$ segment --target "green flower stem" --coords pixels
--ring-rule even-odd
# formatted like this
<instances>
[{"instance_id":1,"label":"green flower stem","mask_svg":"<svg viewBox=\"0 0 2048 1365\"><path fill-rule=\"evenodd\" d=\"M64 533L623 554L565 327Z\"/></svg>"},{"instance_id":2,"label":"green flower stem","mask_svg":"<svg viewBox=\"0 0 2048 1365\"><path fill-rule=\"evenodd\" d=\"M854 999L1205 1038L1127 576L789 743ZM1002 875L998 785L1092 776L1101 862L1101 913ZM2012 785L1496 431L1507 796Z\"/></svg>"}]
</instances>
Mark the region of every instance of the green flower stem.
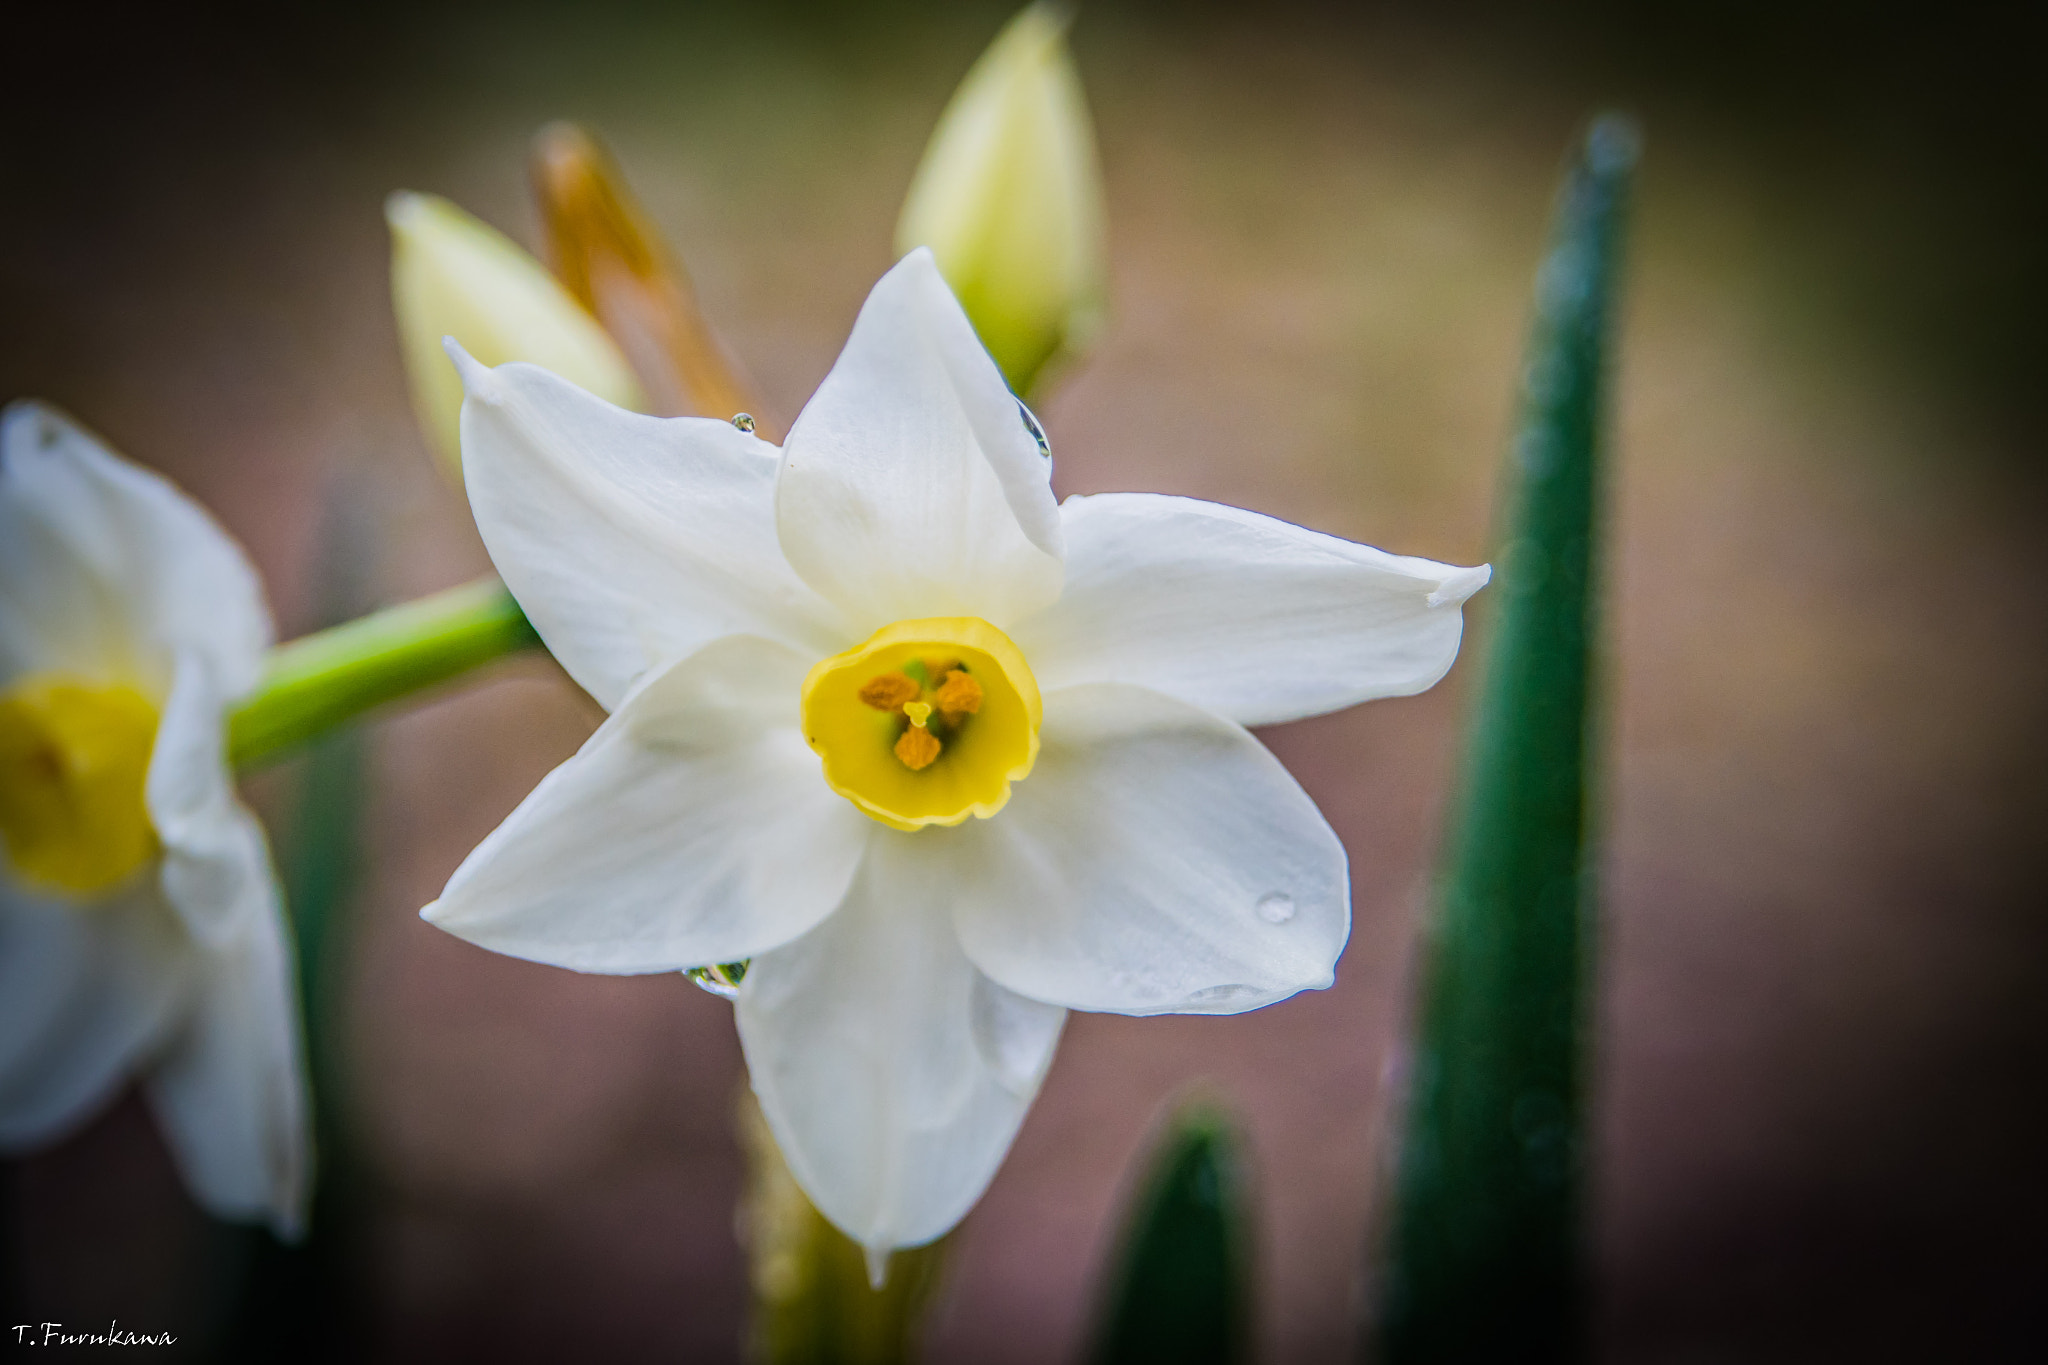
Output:
<instances>
[{"instance_id":1,"label":"green flower stem","mask_svg":"<svg viewBox=\"0 0 2048 1365\"><path fill-rule=\"evenodd\" d=\"M1564 182L1539 286L1509 477L1517 483L1499 578L1489 664L1467 741L1460 810L1450 832L1423 955L1421 1006L1377 1354L1386 1363L1580 1360L1587 1351L1583 1232L1587 1019L1594 905L1587 804L1596 735L1588 722L1589 660L1595 634L1599 495L1611 307L1625 202L1639 144L1633 126L1610 115L1593 124Z\"/></svg>"},{"instance_id":2,"label":"green flower stem","mask_svg":"<svg viewBox=\"0 0 2048 1365\"><path fill-rule=\"evenodd\" d=\"M228 755L231 766L244 771L279 757L378 706L414 695L516 652L540 647L540 640L514 599L494 577L381 611L276 648L263 681L228 717Z\"/></svg>"}]
</instances>

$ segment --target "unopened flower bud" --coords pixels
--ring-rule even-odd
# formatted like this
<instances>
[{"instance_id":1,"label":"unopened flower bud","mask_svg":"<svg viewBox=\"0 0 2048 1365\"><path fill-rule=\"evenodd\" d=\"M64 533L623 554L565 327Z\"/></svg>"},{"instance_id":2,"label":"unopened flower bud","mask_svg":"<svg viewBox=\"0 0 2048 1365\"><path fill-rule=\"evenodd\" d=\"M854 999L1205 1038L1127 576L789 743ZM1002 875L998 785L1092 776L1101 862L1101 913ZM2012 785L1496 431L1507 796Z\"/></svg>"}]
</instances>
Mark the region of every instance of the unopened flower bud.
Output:
<instances>
[{"instance_id":1,"label":"unopened flower bud","mask_svg":"<svg viewBox=\"0 0 2048 1365\"><path fill-rule=\"evenodd\" d=\"M1064 37L1069 15L1044 3L1019 12L971 69L939 121L905 203L896 238L899 253L925 245L1015 391L1026 394L1049 360L1084 347L1101 319L1105 254L1100 174L1081 85Z\"/></svg>"},{"instance_id":2,"label":"unopened flower bud","mask_svg":"<svg viewBox=\"0 0 2048 1365\"><path fill-rule=\"evenodd\" d=\"M615 404L633 409L645 406L641 390L622 354L593 317L533 258L504 236L443 198L401 191L387 199L386 215L393 237L392 287L401 346L417 414L430 443L460 478L459 418L464 387L442 348L442 338L451 336L487 367L518 360L534 363Z\"/></svg>"},{"instance_id":3,"label":"unopened flower bud","mask_svg":"<svg viewBox=\"0 0 2048 1365\"><path fill-rule=\"evenodd\" d=\"M589 131L570 123L554 123L536 137L531 168L548 261L558 279L602 324L633 362L661 411L748 420L741 429L751 431L764 405L703 315L679 256L670 249L613 160Z\"/></svg>"}]
</instances>

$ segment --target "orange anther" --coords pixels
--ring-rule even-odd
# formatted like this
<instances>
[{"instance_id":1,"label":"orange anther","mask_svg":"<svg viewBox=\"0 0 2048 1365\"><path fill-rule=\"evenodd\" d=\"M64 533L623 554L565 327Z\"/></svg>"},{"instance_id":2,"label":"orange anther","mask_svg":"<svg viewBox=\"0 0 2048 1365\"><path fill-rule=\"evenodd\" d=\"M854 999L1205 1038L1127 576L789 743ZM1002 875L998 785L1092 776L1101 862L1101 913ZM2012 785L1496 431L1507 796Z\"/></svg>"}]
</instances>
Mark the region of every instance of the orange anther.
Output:
<instances>
[{"instance_id":1,"label":"orange anther","mask_svg":"<svg viewBox=\"0 0 2048 1365\"><path fill-rule=\"evenodd\" d=\"M877 710L892 711L919 696L920 689L916 682L900 672L877 675L861 686L858 694L861 701Z\"/></svg>"},{"instance_id":2,"label":"orange anther","mask_svg":"<svg viewBox=\"0 0 2048 1365\"><path fill-rule=\"evenodd\" d=\"M949 720L957 716L977 713L981 707L984 696L982 685L967 673L956 668L945 675L944 681L935 694L938 706Z\"/></svg>"},{"instance_id":3,"label":"orange anther","mask_svg":"<svg viewBox=\"0 0 2048 1365\"><path fill-rule=\"evenodd\" d=\"M926 727L913 725L900 736L894 747L894 753L905 765L914 771L922 770L938 758L942 747L940 741Z\"/></svg>"}]
</instances>

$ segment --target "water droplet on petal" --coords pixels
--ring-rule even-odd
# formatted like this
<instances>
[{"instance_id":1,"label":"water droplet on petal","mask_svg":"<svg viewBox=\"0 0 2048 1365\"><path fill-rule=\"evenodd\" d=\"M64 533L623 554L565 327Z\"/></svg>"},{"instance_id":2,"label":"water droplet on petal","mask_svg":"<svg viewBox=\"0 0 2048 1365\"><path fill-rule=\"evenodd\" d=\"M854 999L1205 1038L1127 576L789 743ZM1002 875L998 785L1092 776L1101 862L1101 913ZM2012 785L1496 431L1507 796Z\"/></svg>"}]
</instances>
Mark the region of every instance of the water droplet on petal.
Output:
<instances>
[{"instance_id":1,"label":"water droplet on petal","mask_svg":"<svg viewBox=\"0 0 2048 1365\"><path fill-rule=\"evenodd\" d=\"M1042 457L1049 461L1052 457L1049 442L1037 418L1022 401L1018 399L1017 404L1025 429L1033 438Z\"/></svg>"},{"instance_id":2,"label":"water droplet on petal","mask_svg":"<svg viewBox=\"0 0 2048 1365\"><path fill-rule=\"evenodd\" d=\"M684 969L684 975L694 983L707 992L724 999L734 999L750 963L742 961Z\"/></svg>"},{"instance_id":3,"label":"water droplet on petal","mask_svg":"<svg viewBox=\"0 0 2048 1365\"><path fill-rule=\"evenodd\" d=\"M749 413L742 412L736 414L730 419L733 426L740 431L746 433L753 433L756 428L756 419Z\"/></svg>"},{"instance_id":4,"label":"water droplet on petal","mask_svg":"<svg viewBox=\"0 0 2048 1365\"><path fill-rule=\"evenodd\" d=\"M1261 897L1254 906L1255 913L1262 920L1270 924L1283 924L1292 919L1296 912L1295 902L1290 895L1280 892L1273 892Z\"/></svg>"}]
</instances>

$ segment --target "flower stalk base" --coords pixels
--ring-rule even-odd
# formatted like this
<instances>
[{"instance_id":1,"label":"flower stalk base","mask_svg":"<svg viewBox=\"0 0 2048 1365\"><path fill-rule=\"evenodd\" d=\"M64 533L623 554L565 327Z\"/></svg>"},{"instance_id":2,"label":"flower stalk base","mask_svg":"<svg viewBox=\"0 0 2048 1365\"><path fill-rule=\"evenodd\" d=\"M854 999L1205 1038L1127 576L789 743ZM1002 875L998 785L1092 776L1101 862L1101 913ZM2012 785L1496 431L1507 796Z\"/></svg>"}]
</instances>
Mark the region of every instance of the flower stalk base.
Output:
<instances>
[{"instance_id":1,"label":"flower stalk base","mask_svg":"<svg viewBox=\"0 0 2048 1365\"><path fill-rule=\"evenodd\" d=\"M918 1359L922 1324L942 1271L951 1236L925 1246L895 1251L881 1266L871 1265L869 1254L821 1216L794 1180L752 1094L742 1092L737 1117L748 1173L739 1222L747 1253L752 1303L748 1357L760 1365L898 1365Z\"/></svg>"}]
</instances>

